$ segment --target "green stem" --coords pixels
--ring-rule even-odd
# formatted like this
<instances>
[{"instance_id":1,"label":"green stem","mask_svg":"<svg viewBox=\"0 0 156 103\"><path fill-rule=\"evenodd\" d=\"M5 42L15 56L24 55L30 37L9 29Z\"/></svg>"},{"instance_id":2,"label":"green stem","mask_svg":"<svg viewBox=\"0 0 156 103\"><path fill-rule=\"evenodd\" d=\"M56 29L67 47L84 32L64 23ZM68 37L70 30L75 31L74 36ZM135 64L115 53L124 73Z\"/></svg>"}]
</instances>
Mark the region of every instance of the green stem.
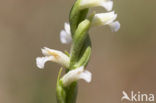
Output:
<instances>
[{"instance_id":1,"label":"green stem","mask_svg":"<svg viewBox=\"0 0 156 103\"><path fill-rule=\"evenodd\" d=\"M91 24L90 21L90 19L86 19L86 17L88 13L88 9L80 10L79 7L80 7L79 5L81 0L77 0L74 4L70 12L70 14L69 19L72 36L73 41L72 43L70 57L70 66L71 67L67 68L66 73L73 69L74 69L81 66L87 66L87 64L89 60L91 53L91 43L90 38L88 32L89 29ZM78 85L77 81L74 82L69 85L70 86L64 87L62 83L63 82L58 82L57 85L57 97L58 103L76 103L77 92L78 90Z\"/></svg>"},{"instance_id":2,"label":"green stem","mask_svg":"<svg viewBox=\"0 0 156 103\"><path fill-rule=\"evenodd\" d=\"M90 27L90 21L86 19L87 20L82 21L79 25L76 31L75 32L74 39L73 37L73 42L71 50L70 64L70 68L68 69L75 69L74 66L78 60L79 58L79 56L81 52L83 46L87 37L88 33L87 33Z\"/></svg>"}]
</instances>

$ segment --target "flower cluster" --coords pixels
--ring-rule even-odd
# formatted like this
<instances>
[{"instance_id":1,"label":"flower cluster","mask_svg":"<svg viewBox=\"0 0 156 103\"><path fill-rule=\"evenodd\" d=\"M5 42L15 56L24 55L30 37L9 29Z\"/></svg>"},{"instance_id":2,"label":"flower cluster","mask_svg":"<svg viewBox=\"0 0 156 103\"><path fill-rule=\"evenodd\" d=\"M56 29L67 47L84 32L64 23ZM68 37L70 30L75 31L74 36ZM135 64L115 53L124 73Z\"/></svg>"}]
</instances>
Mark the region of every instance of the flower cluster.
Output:
<instances>
[{"instance_id":1,"label":"flower cluster","mask_svg":"<svg viewBox=\"0 0 156 103\"><path fill-rule=\"evenodd\" d=\"M37 57L36 60L36 64L38 68L43 69L46 62L51 61L62 65L63 67L68 68L69 66L70 59L69 58L66 54L60 51L52 49L50 49L46 47L45 46L42 50L41 48L42 54L45 56L43 57ZM65 75L62 77L61 81L62 81L64 86L67 86L71 84L71 83L80 79L84 79L86 82L90 82L91 80L91 73L89 71L85 70L84 71L84 66L80 66L82 67L79 67L75 69L70 71Z\"/></svg>"},{"instance_id":2,"label":"flower cluster","mask_svg":"<svg viewBox=\"0 0 156 103\"><path fill-rule=\"evenodd\" d=\"M114 20L117 18L117 13L116 15L114 11L111 12L105 13L98 13L94 15L92 23L93 26L97 26L106 25L110 26L111 30L116 32L117 31L118 31L120 27L120 23L117 21ZM111 11L113 7L113 1L111 0L81 0L80 4L80 8L82 9L87 8L96 7L100 6L104 8L108 11Z\"/></svg>"},{"instance_id":3,"label":"flower cluster","mask_svg":"<svg viewBox=\"0 0 156 103\"><path fill-rule=\"evenodd\" d=\"M105 9L110 12L104 13L98 13L94 15L92 22L92 26L97 26L108 25L113 32L117 32L120 28L120 24L119 21L115 21L117 17L117 13L116 15L114 11L111 11L113 7L113 1L111 0L80 0L79 7L82 10L83 9L97 7L101 7L105 8ZM67 44L71 43L72 39L70 30L70 26L69 23L65 23L64 26L65 30L62 30L60 33L60 39L63 44Z\"/></svg>"},{"instance_id":4,"label":"flower cluster","mask_svg":"<svg viewBox=\"0 0 156 103\"><path fill-rule=\"evenodd\" d=\"M60 73L59 75L57 83L57 95L58 103L75 103L77 87L77 81L81 79L85 80L87 83L91 82L92 76L92 75L89 71L85 70L86 65L87 66L91 53L91 41L88 32L91 26L92 27L97 26L101 26L105 25L109 26L111 30L115 32L119 30L120 28L120 24L117 20L116 22L117 15L113 10L112 12L113 5L113 1L111 0L76 0L71 10L69 17L69 23L65 22L64 26L64 30L61 30L60 35L60 40L62 44L72 44L71 49L69 54L67 53L63 53L63 52L45 47L41 49L42 53L45 56L41 57L37 57L36 60L36 64L38 68L43 69L45 65L46 62L51 61L59 64L63 67L66 68L66 73L61 79L60 77ZM104 13L93 13L92 12L90 16L86 15L88 14L88 10L94 7L102 7L108 12Z\"/></svg>"},{"instance_id":5,"label":"flower cluster","mask_svg":"<svg viewBox=\"0 0 156 103\"><path fill-rule=\"evenodd\" d=\"M60 51L52 49L50 49L46 47L45 46L42 50L41 48L43 56L45 57L37 57L36 59L37 67L42 69L44 68L44 64L48 61L52 61L57 63L60 64L66 68L68 68L70 63L70 58L64 53ZM104 13L98 13L94 15L92 22L92 26L97 26L106 25L110 26L111 30L114 31L118 31L120 27L120 23L117 21L114 20L117 18L117 13L116 15L114 11L110 12ZM91 81L91 73L87 71L83 71L84 67L80 67L77 69L75 69L66 74L62 79L64 85L67 85L74 81L79 79L83 79L89 82ZM111 11L113 6L113 1L111 0L80 0L79 7L79 9L83 10L81 9L96 7L100 6L104 8L108 11ZM60 39L61 43L66 44L68 44L72 42L71 31L69 23L65 23L64 26L65 29L60 31Z\"/></svg>"}]
</instances>

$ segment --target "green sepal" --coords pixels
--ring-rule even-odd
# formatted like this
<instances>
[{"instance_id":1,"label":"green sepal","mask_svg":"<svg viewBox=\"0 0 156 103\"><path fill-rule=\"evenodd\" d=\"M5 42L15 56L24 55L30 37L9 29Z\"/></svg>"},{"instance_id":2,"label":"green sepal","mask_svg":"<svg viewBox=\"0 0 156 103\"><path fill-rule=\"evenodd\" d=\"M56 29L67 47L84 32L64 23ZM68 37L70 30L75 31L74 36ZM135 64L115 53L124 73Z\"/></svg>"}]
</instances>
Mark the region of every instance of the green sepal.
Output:
<instances>
[{"instance_id":1,"label":"green sepal","mask_svg":"<svg viewBox=\"0 0 156 103\"><path fill-rule=\"evenodd\" d=\"M69 58L70 54L68 53L69 52L65 50L64 52Z\"/></svg>"},{"instance_id":2,"label":"green sepal","mask_svg":"<svg viewBox=\"0 0 156 103\"><path fill-rule=\"evenodd\" d=\"M76 68L82 66L87 66L88 63L90 58L91 52L91 43L89 35L88 35L82 48L81 53L79 56L79 61L75 64L74 68L75 66Z\"/></svg>"},{"instance_id":3,"label":"green sepal","mask_svg":"<svg viewBox=\"0 0 156 103\"><path fill-rule=\"evenodd\" d=\"M58 75L56 89L56 93L57 103L66 103L65 100L66 102L65 98L66 100L66 93L64 88L63 87L62 81L60 79L61 74L62 70L62 68L61 68Z\"/></svg>"},{"instance_id":4,"label":"green sepal","mask_svg":"<svg viewBox=\"0 0 156 103\"><path fill-rule=\"evenodd\" d=\"M80 10L80 6L79 5L81 1L82 0L76 0L76 1L73 6L70 12L69 19L71 30L72 36L73 36L79 23L85 19L87 15L89 9L86 9Z\"/></svg>"},{"instance_id":5,"label":"green sepal","mask_svg":"<svg viewBox=\"0 0 156 103\"><path fill-rule=\"evenodd\" d=\"M72 47L71 51L70 64L70 68L68 69L74 69L73 66L76 62L76 60L77 62L81 51L81 47L82 48L87 37L87 33L90 27L90 21L86 19L87 20L82 21L78 26L77 30L75 31L75 35L74 35Z\"/></svg>"}]
</instances>

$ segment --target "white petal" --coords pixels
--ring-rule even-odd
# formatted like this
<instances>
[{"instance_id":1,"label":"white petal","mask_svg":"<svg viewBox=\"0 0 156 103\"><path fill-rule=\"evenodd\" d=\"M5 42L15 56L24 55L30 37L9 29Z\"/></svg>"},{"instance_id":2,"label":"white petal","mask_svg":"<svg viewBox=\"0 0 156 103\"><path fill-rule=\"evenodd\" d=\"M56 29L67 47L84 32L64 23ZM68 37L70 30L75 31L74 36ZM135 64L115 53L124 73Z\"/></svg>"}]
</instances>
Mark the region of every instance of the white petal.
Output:
<instances>
[{"instance_id":1,"label":"white petal","mask_svg":"<svg viewBox=\"0 0 156 103\"><path fill-rule=\"evenodd\" d=\"M46 53L46 55L51 56L64 54L65 56L65 54L58 50L47 48L49 47L43 47L42 52L45 56Z\"/></svg>"},{"instance_id":2,"label":"white petal","mask_svg":"<svg viewBox=\"0 0 156 103\"><path fill-rule=\"evenodd\" d=\"M60 33L60 39L61 43L66 44L67 44L71 43L72 39L71 34L67 34L67 31L66 33L63 29Z\"/></svg>"},{"instance_id":3,"label":"white petal","mask_svg":"<svg viewBox=\"0 0 156 103\"><path fill-rule=\"evenodd\" d=\"M70 26L68 22L67 24L66 21L64 25L65 31L68 33L66 34L71 34L70 30Z\"/></svg>"},{"instance_id":4,"label":"white petal","mask_svg":"<svg viewBox=\"0 0 156 103\"><path fill-rule=\"evenodd\" d=\"M70 71L66 74L65 74L61 80L62 80L64 86L68 86L69 85L73 82L78 80L81 79L85 80L86 82L90 82L91 80L91 73L89 71L85 70L84 71L84 66L82 66L78 68Z\"/></svg>"},{"instance_id":5,"label":"white petal","mask_svg":"<svg viewBox=\"0 0 156 103\"><path fill-rule=\"evenodd\" d=\"M81 0L80 5L80 9L82 9L94 7L99 6L99 0Z\"/></svg>"},{"instance_id":6,"label":"white petal","mask_svg":"<svg viewBox=\"0 0 156 103\"><path fill-rule=\"evenodd\" d=\"M52 49L45 47L42 49L42 53L46 56L52 56L52 58L53 56L52 61L62 65L66 67L70 66L69 65L70 60L68 56L64 53L60 51Z\"/></svg>"},{"instance_id":7,"label":"white petal","mask_svg":"<svg viewBox=\"0 0 156 103\"><path fill-rule=\"evenodd\" d=\"M113 2L110 0L81 0L80 5L80 9L90 8L95 7L102 6L103 7L108 11L112 10Z\"/></svg>"},{"instance_id":8,"label":"white petal","mask_svg":"<svg viewBox=\"0 0 156 103\"><path fill-rule=\"evenodd\" d=\"M100 13L95 15L93 19L92 24L93 26L97 26L106 25L111 23L117 18L117 14L114 13L114 11L106 13Z\"/></svg>"},{"instance_id":9,"label":"white petal","mask_svg":"<svg viewBox=\"0 0 156 103\"><path fill-rule=\"evenodd\" d=\"M71 34L68 34L66 37L66 44L68 44L72 42L72 39Z\"/></svg>"},{"instance_id":10,"label":"white petal","mask_svg":"<svg viewBox=\"0 0 156 103\"><path fill-rule=\"evenodd\" d=\"M120 24L119 21L116 21L110 24L109 25L111 29L113 32L117 32L120 28Z\"/></svg>"},{"instance_id":11,"label":"white petal","mask_svg":"<svg viewBox=\"0 0 156 103\"><path fill-rule=\"evenodd\" d=\"M67 34L63 29L60 33L60 39L61 43L66 44L70 43L69 42L67 39Z\"/></svg>"},{"instance_id":12,"label":"white petal","mask_svg":"<svg viewBox=\"0 0 156 103\"><path fill-rule=\"evenodd\" d=\"M99 4L107 10L107 11L111 11L113 7L113 1L106 1L108 2L103 2Z\"/></svg>"},{"instance_id":13,"label":"white petal","mask_svg":"<svg viewBox=\"0 0 156 103\"><path fill-rule=\"evenodd\" d=\"M61 43L66 44L67 44L71 43L72 39L71 34L70 27L69 23L65 23L64 25L64 29L66 30L61 30L60 35L60 39Z\"/></svg>"},{"instance_id":14,"label":"white petal","mask_svg":"<svg viewBox=\"0 0 156 103\"><path fill-rule=\"evenodd\" d=\"M42 54L46 56L51 56L51 55L50 51L54 49L46 48L48 47L43 47L42 49L41 47Z\"/></svg>"},{"instance_id":15,"label":"white petal","mask_svg":"<svg viewBox=\"0 0 156 103\"><path fill-rule=\"evenodd\" d=\"M38 68L43 69L45 64L47 61L51 61L53 57L52 56L46 57L48 56L44 57L37 57L36 60L36 64Z\"/></svg>"},{"instance_id":16,"label":"white petal","mask_svg":"<svg viewBox=\"0 0 156 103\"><path fill-rule=\"evenodd\" d=\"M89 83L90 81L91 83L92 76L91 72L90 72L86 70L80 74L80 78L84 80Z\"/></svg>"}]
</instances>

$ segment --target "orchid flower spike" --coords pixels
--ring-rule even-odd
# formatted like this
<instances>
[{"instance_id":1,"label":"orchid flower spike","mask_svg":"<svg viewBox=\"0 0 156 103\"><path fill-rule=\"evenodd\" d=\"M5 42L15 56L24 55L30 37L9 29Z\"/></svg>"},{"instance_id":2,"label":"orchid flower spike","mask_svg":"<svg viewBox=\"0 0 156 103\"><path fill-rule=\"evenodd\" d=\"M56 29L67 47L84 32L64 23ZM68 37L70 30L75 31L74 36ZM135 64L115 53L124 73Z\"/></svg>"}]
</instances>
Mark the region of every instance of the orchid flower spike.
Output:
<instances>
[{"instance_id":1,"label":"orchid flower spike","mask_svg":"<svg viewBox=\"0 0 156 103\"><path fill-rule=\"evenodd\" d=\"M62 82L65 87L71 84L71 83L80 79L82 79L89 83L90 82L91 82L92 75L89 71L85 70L84 71L84 66L82 66L80 67L70 71L66 74L65 74L61 80L62 80Z\"/></svg>"},{"instance_id":2,"label":"orchid flower spike","mask_svg":"<svg viewBox=\"0 0 156 103\"><path fill-rule=\"evenodd\" d=\"M81 0L80 3L80 9L82 9L94 7L100 6L104 8L108 11L112 10L113 5L113 1L111 0Z\"/></svg>"},{"instance_id":3,"label":"orchid flower spike","mask_svg":"<svg viewBox=\"0 0 156 103\"><path fill-rule=\"evenodd\" d=\"M106 13L104 13L95 14L95 16L93 18L92 25L94 26L109 25L112 31L116 31L115 32L119 30L120 28L120 23L117 21L114 22L114 21L117 17L117 14L114 13L114 11Z\"/></svg>"},{"instance_id":4,"label":"orchid flower spike","mask_svg":"<svg viewBox=\"0 0 156 103\"><path fill-rule=\"evenodd\" d=\"M71 43L72 39L71 34L70 27L69 23L65 23L64 25L64 29L66 30L61 30L60 35L60 39L61 43L66 44L67 44Z\"/></svg>"},{"instance_id":5,"label":"orchid flower spike","mask_svg":"<svg viewBox=\"0 0 156 103\"><path fill-rule=\"evenodd\" d=\"M43 47L45 48L41 49L42 53L44 56L45 57L37 57L36 60L36 64L38 68L43 69L46 62L51 61L55 62L64 66L65 67L69 67L69 64L70 60L68 56L62 52L57 50L46 48L48 47Z\"/></svg>"}]
</instances>

